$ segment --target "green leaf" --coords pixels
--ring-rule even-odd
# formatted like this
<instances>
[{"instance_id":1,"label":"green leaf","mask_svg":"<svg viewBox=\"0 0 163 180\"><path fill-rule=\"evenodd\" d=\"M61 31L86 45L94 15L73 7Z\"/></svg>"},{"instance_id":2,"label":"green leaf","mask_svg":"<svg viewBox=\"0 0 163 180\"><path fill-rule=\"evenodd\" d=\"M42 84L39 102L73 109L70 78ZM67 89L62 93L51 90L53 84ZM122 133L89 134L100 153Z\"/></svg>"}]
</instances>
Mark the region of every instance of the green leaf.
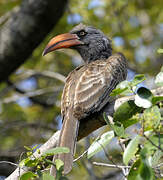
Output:
<instances>
[{"instance_id":1,"label":"green leaf","mask_svg":"<svg viewBox=\"0 0 163 180\"><path fill-rule=\"evenodd\" d=\"M143 74L137 74L139 75L135 75L134 79L130 82L126 80L124 81L123 81L116 86L116 89L113 90L110 95L113 96L120 95L118 94L125 95L126 95L130 93L133 93L133 88L136 88L137 85L145 80L145 75Z\"/></svg>"},{"instance_id":2,"label":"green leaf","mask_svg":"<svg viewBox=\"0 0 163 180\"><path fill-rule=\"evenodd\" d=\"M163 53L163 49L160 48L156 51L159 53Z\"/></svg>"},{"instance_id":3,"label":"green leaf","mask_svg":"<svg viewBox=\"0 0 163 180\"><path fill-rule=\"evenodd\" d=\"M30 158L26 158L24 162L24 165L28 167L33 167L37 166L38 162L39 162L38 159L33 159L29 157Z\"/></svg>"},{"instance_id":4,"label":"green leaf","mask_svg":"<svg viewBox=\"0 0 163 180\"><path fill-rule=\"evenodd\" d=\"M152 99L153 95L152 95L151 91L144 87L141 87L137 90L137 94L135 96L135 101L134 101L137 106L139 107L148 108L152 106Z\"/></svg>"},{"instance_id":5,"label":"green leaf","mask_svg":"<svg viewBox=\"0 0 163 180\"><path fill-rule=\"evenodd\" d=\"M113 129L116 135L120 137L124 138L128 137L128 134L125 133L125 130L123 124L119 122L118 121L113 124L111 123L110 122L105 112L104 115L104 119L111 129Z\"/></svg>"},{"instance_id":6,"label":"green leaf","mask_svg":"<svg viewBox=\"0 0 163 180\"><path fill-rule=\"evenodd\" d=\"M43 173L42 178L42 180L55 180L55 179L52 175L45 173Z\"/></svg>"},{"instance_id":7,"label":"green leaf","mask_svg":"<svg viewBox=\"0 0 163 180\"><path fill-rule=\"evenodd\" d=\"M152 103L155 104L161 101L163 101L163 96L154 96L152 99Z\"/></svg>"},{"instance_id":8,"label":"green leaf","mask_svg":"<svg viewBox=\"0 0 163 180\"><path fill-rule=\"evenodd\" d=\"M150 167L148 159L146 155L147 155L147 149L143 148L145 149L141 150L140 155L140 159L139 159L133 164L131 168L128 176L128 180L153 180L154 176L153 177L153 172L151 166Z\"/></svg>"},{"instance_id":9,"label":"green leaf","mask_svg":"<svg viewBox=\"0 0 163 180\"><path fill-rule=\"evenodd\" d=\"M63 178L62 173L64 169L64 165L63 161L59 160L61 159L56 159L55 161L57 173L56 171L56 180L60 180L64 179L64 176Z\"/></svg>"},{"instance_id":10,"label":"green leaf","mask_svg":"<svg viewBox=\"0 0 163 180\"><path fill-rule=\"evenodd\" d=\"M113 125L112 126L112 127L117 136L123 138L127 138L128 136L129 135L125 133L125 130L123 124L119 123L121 122L117 122Z\"/></svg>"},{"instance_id":11,"label":"green leaf","mask_svg":"<svg viewBox=\"0 0 163 180\"><path fill-rule=\"evenodd\" d=\"M139 75L135 75L134 79L131 81L130 86L134 87L135 86L142 82L146 79L144 74L137 74Z\"/></svg>"},{"instance_id":12,"label":"green leaf","mask_svg":"<svg viewBox=\"0 0 163 180\"><path fill-rule=\"evenodd\" d=\"M114 122L121 122L123 124L124 128L126 128L133 124L137 123L139 120L140 119L139 114L142 110L142 108L135 105L134 101L132 100L126 102L121 105L120 106L116 111L114 114L113 119L114 117Z\"/></svg>"},{"instance_id":13,"label":"green leaf","mask_svg":"<svg viewBox=\"0 0 163 180\"><path fill-rule=\"evenodd\" d=\"M50 165L54 165L55 167L55 163L52 161L48 159L44 159L46 163L48 163Z\"/></svg>"},{"instance_id":14,"label":"green leaf","mask_svg":"<svg viewBox=\"0 0 163 180\"><path fill-rule=\"evenodd\" d=\"M36 178L37 176L37 175L30 171L29 171L25 173L20 177L20 180L28 180L32 178Z\"/></svg>"},{"instance_id":15,"label":"green leaf","mask_svg":"<svg viewBox=\"0 0 163 180\"><path fill-rule=\"evenodd\" d=\"M158 135L160 136L154 135L147 138L150 140L146 140L145 145L144 143L144 148L148 149L149 152L153 152L154 150L158 150L158 146L161 146L159 147L163 149L163 134Z\"/></svg>"},{"instance_id":16,"label":"green leaf","mask_svg":"<svg viewBox=\"0 0 163 180\"><path fill-rule=\"evenodd\" d=\"M58 171L62 168L63 168L64 164L63 161L59 160L61 159L57 159L55 160L56 168Z\"/></svg>"},{"instance_id":17,"label":"green leaf","mask_svg":"<svg viewBox=\"0 0 163 180\"><path fill-rule=\"evenodd\" d=\"M140 172L141 177L145 180L153 180L153 173L152 168L149 163L147 153L148 155L148 150L145 148L143 148L140 153L141 159L142 160Z\"/></svg>"},{"instance_id":18,"label":"green leaf","mask_svg":"<svg viewBox=\"0 0 163 180\"><path fill-rule=\"evenodd\" d=\"M160 109L159 110L158 106L152 106L152 107L145 110L143 114L144 124L144 129L147 130L153 129L157 128L160 123L161 118Z\"/></svg>"},{"instance_id":19,"label":"green leaf","mask_svg":"<svg viewBox=\"0 0 163 180\"><path fill-rule=\"evenodd\" d=\"M103 113L103 117L107 125L111 126L111 124L105 112Z\"/></svg>"},{"instance_id":20,"label":"green leaf","mask_svg":"<svg viewBox=\"0 0 163 180\"><path fill-rule=\"evenodd\" d=\"M41 177L42 177L42 171L39 169L36 170L38 176Z\"/></svg>"},{"instance_id":21,"label":"green leaf","mask_svg":"<svg viewBox=\"0 0 163 180\"><path fill-rule=\"evenodd\" d=\"M158 86L163 86L163 67L162 65L161 71L162 72L158 73L155 79L155 84Z\"/></svg>"},{"instance_id":22,"label":"green leaf","mask_svg":"<svg viewBox=\"0 0 163 180\"><path fill-rule=\"evenodd\" d=\"M163 152L160 150L155 150L157 151L153 154L151 164L152 162L152 166L156 166L159 162L160 160L163 156Z\"/></svg>"},{"instance_id":23,"label":"green leaf","mask_svg":"<svg viewBox=\"0 0 163 180\"><path fill-rule=\"evenodd\" d=\"M115 88L111 93L110 96L115 96L121 94L121 95L125 95L129 93L133 93L132 92L130 89L130 85L129 87L130 82L126 80L124 81L123 81L116 86L116 90Z\"/></svg>"},{"instance_id":24,"label":"green leaf","mask_svg":"<svg viewBox=\"0 0 163 180\"><path fill-rule=\"evenodd\" d=\"M57 148L53 148L49 150L47 150L44 154L43 152L43 156L49 156L59 154L65 153L69 153L69 149L66 147L55 147Z\"/></svg>"},{"instance_id":25,"label":"green leaf","mask_svg":"<svg viewBox=\"0 0 163 180\"><path fill-rule=\"evenodd\" d=\"M25 149L29 151L32 151L32 148L27 146L24 146Z\"/></svg>"},{"instance_id":26,"label":"green leaf","mask_svg":"<svg viewBox=\"0 0 163 180\"><path fill-rule=\"evenodd\" d=\"M109 131L101 135L101 137L97 140L94 141L89 148L87 154L87 156L88 160L90 158L98 152L102 150L112 139L114 137L114 133L113 131Z\"/></svg>"},{"instance_id":27,"label":"green leaf","mask_svg":"<svg viewBox=\"0 0 163 180\"><path fill-rule=\"evenodd\" d=\"M20 167L26 166L23 164L25 164L25 160L27 159L23 159L19 164Z\"/></svg>"},{"instance_id":28,"label":"green leaf","mask_svg":"<svg viewBox=\"0 0 163 180\"><path fill-rule=\"evenodd\" d=\"M141 136L137 135L136 137L131 140L127 146L127 147L124 152L123 156L123 160L124 164L128 165L128 163L135 155L138 150L138 146L140 142Z\"/></svg>"},{"instance_id":29,"label":"green leaf","mask_svg":"<svg viewBox=\"0 0 163 180\"><path fill-rule=\"evenodd\" d=\"M143 180L141 176L140 175L141 160L139 158L132 166L130 170L129 174L127 178L129 180Z\"/></svg>"}]
</instances>

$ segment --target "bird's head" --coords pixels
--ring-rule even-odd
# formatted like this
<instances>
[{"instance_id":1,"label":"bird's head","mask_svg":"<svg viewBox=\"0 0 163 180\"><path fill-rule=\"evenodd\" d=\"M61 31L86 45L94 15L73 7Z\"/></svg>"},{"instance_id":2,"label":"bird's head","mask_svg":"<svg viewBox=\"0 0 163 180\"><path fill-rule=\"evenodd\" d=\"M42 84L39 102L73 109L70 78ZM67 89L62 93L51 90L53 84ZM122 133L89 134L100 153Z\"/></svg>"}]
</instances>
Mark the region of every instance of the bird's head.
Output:
<instances>
[{"instance_id":1,"label":"bird's head","mask_svg":"<svg viewBox=\"0 0 163 180\"><path fill-rule=\"evenodd\" d=\"M99 30L93 27L82 25L84 24L80 24L76 26L68 33L59 35L51 39L44 51L43 54L44 55L52 51L63 48L71 48L77 50L80 54L83 59L86 63L100 59L106 59L112 54L111 41Z\"/></svg>"}]
</instances>

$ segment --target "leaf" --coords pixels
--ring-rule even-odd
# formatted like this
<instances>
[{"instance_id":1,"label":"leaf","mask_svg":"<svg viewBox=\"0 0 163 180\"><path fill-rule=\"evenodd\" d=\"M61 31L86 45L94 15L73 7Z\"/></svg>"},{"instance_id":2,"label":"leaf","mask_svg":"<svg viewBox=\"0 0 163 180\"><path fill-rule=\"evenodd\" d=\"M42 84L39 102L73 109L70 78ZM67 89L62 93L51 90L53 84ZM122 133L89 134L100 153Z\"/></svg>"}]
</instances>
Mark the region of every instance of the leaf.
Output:
<instances>
[{"instance_id":1,"label":"leaf","mask_svg":"<svg viewBox=\"0 0 163 180\"><path fill-rule=\"evenodd\" d=\"M153 95L152 95L151 91L144 87L141 87L137 90L137 94L135 96L135 101L134 101L137 106L139 107L148 108L152 106L152 99Z\"/></svg>"},{"instance_id":2,"label":"leaf","mask_svg":"<svg viewBox=\"0 0 163 180\"><path fill-rule=\"evenodd\" d=\"M160 48L156 51L159 53L163 53L163 49Z\"/></svg>"},{"instance_id":3,"label":"leaf","mask_svg":"<svg viewBox=\"0 0 163 180\"><path fill-rule=\"evenodd\" d=\"M55 160L56 168L59 172L60 168L62 168L64 165L63 161L59 160L61 159L57 159Z\"/></svg>"},{"instance_id":4,"label":"leaf","mask_svg":"<svg viewBox=\"0 0 163 180\"><path fill-rule=\"evenodd\" d=\"M137 123L138 122L140 118L138 113L140 113L142 110L142 108L135 105L134 101L132 100L126 102L121 105L120 106L116 111L113 116L114 122L121 122L123 124L124 128L126 128L133 124Z\"/></svg>"},{"instance_id":5,"label":"leaf","mask_svg":"<svg viewBox=\"0 0 163 180\"><path fill-rule=\"evenodd\" d=\"M129 174L127 178L129 180L143 180L140 175L140 171L141 161L139 158L132 166L130 170Z\"/></svg>"},{"instance_id":6,"label":"leaf","mask_svg":"<svg viewBox=\"0 0 163 180\"><path fill-rule=\"evenodd\" d=\"M106 114L106 113L103 114L104 118L104 119L111 129L113 129L116 135L120 137L124 138L128 137L128 134L125 133L125 130L123 124L122 124L119 122L118 121L113 124L110 122Z\"/></svg>"},{"instance_id":7,"label":"leaf","mask_svg":"<svg viewBox=\"0 0 163 180\"><path fill-rule=\"evenodd\" d=\"M144 143L144 148L148 149L149 152L154 150L158 150L158 146L161 146L159 147L163 149L163 134L158 135L160 136L154 135L147 138L150 140L146 140L145 145Z\"/></svg>"},{"instance_id":8,"label":"leaf","mask_svg":"<svg viewBox=\"0 0 163 180\"><path fill-rule=\"evenodd\" d=\"M62 176L63 178L62 173L64 169L64 165L63 161L59 160L61 159L56 159L55 161L57 173L56 171L56 180L60 180L63 179Z\"/></svg>"},{"instance_id":9,"label":"leaf","mask_svg":"<svg viewBox=\"0 0 163 180\"><path fill-rule=\"evenodd\" d=\"M163 67L162 65L161 72L158 73L155 79L155 84L158 86L163 86Z\"/></svg>"},{"instance_id":10,"label":"leaf","mask_svg":"<svg viewBox=\"0 0 163 180\"><path fill-rule=\"evenodd\" d=\"M130 89L130 85L129 87L130 82L126 80L124 81L123 81L116 86L116 90L115 88L111 93L110 96L115 96L121 94L121 95L125 95L129 93L133 93L132 92Z\"/></svg>"},{"instance_id":11,"label":"leaf","mask_svg":"<svg viewBox=\"0 0 163 180\"><path fill-rule=\"evenodd\" d=\"M43 173L42 178L42 180L55 180L55 179L52 175L45 173Z\"/></svg>"},{"instance_id":12,"label":"leaf","mask_svg":"<svg viewBox=\"0 0 163 180\"><path fill-rule=\"evenodd\" d=\"M55 163L52 161L48 159L44 159L44 161L50 165L54 165L55 167Z\"/></svg>"},{"instance_id":13,"label":"leaf","mask_svg":"<svg viewBox=\"0 0 163 180\"><path fill-rule=\"evenodd\" d=\"M131 89L135 88L136 86L137 85L145 80L145 75L143 74L137 74L139 75L135 75L134 79L130 82L126 80L124 81L123 81L116 86L116 89L113 90L110 95L113 96L120 95L118 94L125 95L126 95L130 93L134 93L133 92Z\"/></svg>"},{"instance_id":14,"label":"leaf","mask_svg":"<svg viewBox=\"0 0 163 180\"><path fill-rule=\"evenodd\" d=\"M29 151L32 151L32 148L27 146L24 146L25 149Z\"/></svg>"},{"instance_id":15,"label":"leaf","mask_svg":"<svg viewBox=\"0 0 163 180\"><path fill-rule=\"evenodd\" d=\"M25 173L20 177L20 180L29 180L29 179L37 177L37 175L30 171L29 171Z\"/></svg>"},{"instance_id":16,"label":"leaf","mask_svg":"<svg viewBox=\"0 0 163 180\"><path fill-rule=\"evenodd\" d=\"M24 163L26 159L23 159L19 164L20 167L23 167L24 165Z\"/></svg>"},{"instance_id":17,"label":"leaf","mask_svg":"<svg viewBox=\"0 0 163 180\"><path fill-rule=\"evenodd\" d=\"M151 161L152 165L152 166L156 166L159 162L160 160L163 156L163 152L159 150L155 150L157 151L153 154L152 159L152 163Z\"/></svg>"},{"instance_id":18,"label":"leaf","mask_svg":"<svg viewBox=\"0 0 163 180\"><path fill-rule=\"evenodd\" d=\"M43 156L49 156L63 153L69 153L69 149L66 147L55 147L57 148L53 148L48 150L44 153L43 152Z\"/></svg>"},{"instance_id":19,"label":"leaf","mask_svg":"<svg viewBox=\"0 0 163 180\"><path fill-rule=\"evenodd\" d=\"M139 75L135 75L134 79L131 81L130 86L134 87L135 86L142 82L146 79L144 74L137 74Z\"/></svg>"},{"instance_id":20,"label":"leaf","mask_svg":"<svg viewBox=\"0 0 163 180\"><path fill-rule=\"evenodd\" d=\"M103 117L107 125L111 126L111 124L106 114L106 112L104 112L103 115Z\"/></svg>"},{"instance_id":21,"label":"leaf","mask_svg":"<svg viewBox=\"0 0 163 180\"><path fill-rule=\"evenodd\" d=\"M114 133L113 131L109 131L101 135L101 137L97 140L94 141L89 148L87 154L87 156L88 160L90 158L98 152L102 150L112 139L114 137Z\"/></svg>"},{"instance_id":22,"label":"leaf","mask_svg":"<svg viewBox=\"0 0 163 180\"><path fill-rule=\"evenodd\" d=\"M140 155L140 159L139 159L133 164L131 168L128 176L128 180L153 180L153 172L151 166L150 166L146 155L147 153L147 149L145 148L141 150Z\"/></svg>"},{"instance_id":23,"label":"leaf","mask_svg":"<svg viewBox=\"0 0 163 180\"><path fill-rule=\"evenodd\" d=\"M161 101L163 101L163 96L154 96L152 99L152 103L155 104Z\"/></svg>"},{"instance_id":24,"label":"leaf","mask_svg":"<svg viewBox=\"0 0 163 180\"><path fill-rule=\"evenodd\" d=\"M38 162L39 162L38 159L33 159L29 157L30 158L26 158L24 162L24 166L30 167L34 167L37 166Z\"/></svg>"},{"instance_id":25,"label":"leaf","mask_svg":"<svg viewBox=\"0 0 163 180\"><path fill-rule=\"evenodd\" d=\"M150 165L147 157L149 156L147 156L148 152L147 154L148 150L145 148L143 148L140 153L141 159L142 162L140 167L141 169L140 168L140 173L141 177L145 180L153 180L153 174L152 167Z\"/></svg>"},{"instance_id":26,"label":"leaf","mask_svg":"<svg viewBox=\"0 0 163 180\"><path fill-rule=\"evenodd\" d=\"M138 146L140 142L141 136L137 135L136 137L131 140L127 146L127 147L124 152L123 156L123 160L124 164L128 165L128 163L135 155L138 150Z\"/></svg>"},{"instance_id":27,"label":"leaf","mask_svg":"<svg viewBox=\"0 0 163 180\"><path fill-rule=\"evenodd\" d=\"M125 130L123 124L119 123L121 122L117 122L113 125L112 126L112 127L117 136L123 138L127 138L128 136L129 135L125 133Z\"/></svg>"},{"instance_id":28,"label":"leaf","mask_svg":"<svg viewBox=\"0 0 163 180\"><path fill-rule=\"evenodd\" d=\"M146 130L158 128L156 127L159 125L161 118L160 109L159 111L158 105L157 107L156 105L152 107L145 110L143 114L144 124L144 129Z\"/></svg>"}]
</instances>

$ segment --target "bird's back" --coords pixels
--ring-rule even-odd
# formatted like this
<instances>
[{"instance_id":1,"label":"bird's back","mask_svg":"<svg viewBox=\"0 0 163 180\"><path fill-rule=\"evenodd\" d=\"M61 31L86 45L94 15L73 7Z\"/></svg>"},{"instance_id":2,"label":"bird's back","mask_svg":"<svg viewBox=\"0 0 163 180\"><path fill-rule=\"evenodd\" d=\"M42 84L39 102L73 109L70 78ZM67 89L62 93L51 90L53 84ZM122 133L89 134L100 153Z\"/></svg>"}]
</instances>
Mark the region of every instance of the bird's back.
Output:
<instances>
[{"instance_id":1,"label":"bird's back","mask_svg":"<svg viewBox=\"0 0 163 180\"><path fill-rule=\"evenodd\" d=\"M86 117L92 113L99 111L110 101L110 95L111 91L115 88L118 83L126 79L127 73L127 65L125 57L120 53L118 53L111 56L105 60L97 60L85 65L78 67L71 72L68 76L66 82L62 96L61 106L63 118L70 106L71 107L73 116L79 120Z\"/></svg>"}]
</instances>

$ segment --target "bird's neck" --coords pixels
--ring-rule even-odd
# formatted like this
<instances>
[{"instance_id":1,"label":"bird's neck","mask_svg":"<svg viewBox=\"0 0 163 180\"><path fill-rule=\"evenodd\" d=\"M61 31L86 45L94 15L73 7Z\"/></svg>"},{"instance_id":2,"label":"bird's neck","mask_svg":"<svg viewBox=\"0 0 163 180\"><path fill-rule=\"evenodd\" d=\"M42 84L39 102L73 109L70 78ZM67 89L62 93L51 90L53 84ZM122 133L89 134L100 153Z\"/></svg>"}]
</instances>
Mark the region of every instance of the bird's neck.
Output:
<instances>
[{"instance_id":1,"label":"bird's neck","mask_svg":"<svg viewBox=\"0 0 163 180\"><path fill-rule=\"evenodd\" d=\"M92 51L88 51L86 52L81 49L82 50L78 51L80 54L82 58L86 64L93 62L91 61L102 60L106 60L108 57L112 55L112 49L106 49L99 52L95 51L94 52Z\"/></svg>"}]
</instances>

